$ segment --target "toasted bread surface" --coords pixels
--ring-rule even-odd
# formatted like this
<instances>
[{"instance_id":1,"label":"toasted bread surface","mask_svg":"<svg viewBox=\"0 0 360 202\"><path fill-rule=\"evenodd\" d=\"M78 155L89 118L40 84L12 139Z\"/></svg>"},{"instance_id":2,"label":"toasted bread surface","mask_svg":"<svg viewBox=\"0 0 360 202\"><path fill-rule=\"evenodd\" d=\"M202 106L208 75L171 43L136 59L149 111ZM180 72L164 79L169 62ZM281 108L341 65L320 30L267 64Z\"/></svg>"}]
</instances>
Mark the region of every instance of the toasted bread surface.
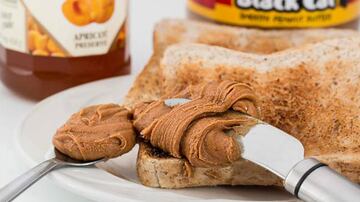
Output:
<instances>
[{"instance_id":1,"label":"toasted bread surface","mask_svg":"<svg viewBox=\"0 0 360 202\"><path fill-rule=\"evenodd\" d=\"M305 156L317 158L356 182L360 182L360 101L360 48L360 37L330 40L310 45L304 47L263 56L252 54L248 54L218 47L195 44L186 44L176 45L170 48L165 52L162 64L164 79L163 85L170 89L177 88L202 81L208 81L228 79L247 83L253 87L261 102L262 115L261 119L289 133L301 141L305 148Z\"/></svg>"},{"instance_id":2,"label":"toasted bread surface","mask_svg":"<svg viewBox=\"0 0 360 202\"><path fill-rule=\"evenodd\" d=\"M237 28L229 26L225 26L188 20L174 19L166 19L158 23L155 27L153 41L153 54L148 63L137 77L133 85L126 98L126 104L131 105L140 101L147 101L157 99L161 94L161 85L160 87L161 75L159 69L159 64L164 52L168 46L181 42L194 43L198 43L219 46L239 51L261 54L267 54L285 50L291 48L302 46L307 44L335 38L341 38L355 36L359 36L358 32L350 30L328 29L295 30L270 31L256 30L258 29Z\"/></svg>"},{"instance_id":3,"label":"toasted bread surface","mask_svg":"<svg viewBox=\"0 0 360 202\"><path fill-rule=\"evenodd\" d=\"M298 100L318 99L310 96L306 98L306 94L316 94L318 90L311 85L319 85L311 75L320 73L313 70L309 71L304 66L304 71L290 68L292 63L301 64L302 57L297 59L290 56L287 49L301 46L334 38L346 38L359 36L358 32L330 29L326 30L268 31L228 27L184 20L164 20L156 26L154 36L154 53L144 70L137 78L127 97L127 105L131 106L137 102L153 100L160 97L164 88L163 78L168 88L194 83L204 79L207 80L228 78L248 82L259 82L258 73L269 74L269 87L259 89L259 94L266 94L264 103L267 107L263 110L264 119L275 125L279 126L306 142L307 156L314 156L355 181L360 183L360 155L352 150L348 150L337 153L333 152L332 139L319 141L323 138L313 138L311 132L324 132L329 135L319 135L326 139L334 135L333 131L337 131L336 126L322 130L317 128L317 123L312 119L308 122L309 126L304 128L305 123L294 125L294 121L298 121L300 117L305 118L302 106L307 103ZM178 159L164 155L157 155L156 149L145 143L140 143L137 165L137 170L140 181L145 185L153 187L172 188L219 185L225 184L232 185L281 185L280 179L267 171L245 160L225 168L194 168L188 165L184 159ZM182 45L174 47L167 51L163 63L164 73L160 67L160 61L167 47L180 42L194 42L224 47L239 51L261 54L265 56L253 55L243 55L234 67L223 60L229 60L223 54L228 51L235 55L234 51L217 48L213 55L208 53L215 47L196 45ZM268 68L265 64L267 53L273 57L277 54L289 54L291 60L282 63L285 68L268 73ZM343 123L347 122L353 117L343 120L337 120L341 117L349 115L345 112L337 112L335 104L331 110L335 111L322 123L328 124L339 121ZM333 68L338 65L342 65L345 61L336 63L322 60L323 64L327 64ZM194 58L201 57L197 54L203 55L205 60L188 62ZM313 115L322 111L308 111L306 116ZM214 57L220 61L215 64L214 59L209 59L216 54L220 54ZM263 63L262 68L258 67L255 63ZM317 57L321 56L323 52L319 49ZM299 131L305 131L307 135L303 136ZM305 52L308 47L298 48ZM335 74L335 68L333 76L341 73L340 71ZM238 65L243 62L248 65ZM189 170L194 171L189 176ZM292 86L288 83L295 81ZM353 137L342 141L352 140ZM289 112L290 107L295 110ZM212 69L209 73L203 72ZM198 54L194 53L201 49ZM352 141L351 145L357 144ZM275 104L273 108L268 107ZM234 60L238 60L237 55ZM288 68L293 70L283 70ZM298 84L303 87L298 88ZM270 92L275 92L272 96ZM329 83L325 85L333 85Z\"/></svg>"}]
</instances>

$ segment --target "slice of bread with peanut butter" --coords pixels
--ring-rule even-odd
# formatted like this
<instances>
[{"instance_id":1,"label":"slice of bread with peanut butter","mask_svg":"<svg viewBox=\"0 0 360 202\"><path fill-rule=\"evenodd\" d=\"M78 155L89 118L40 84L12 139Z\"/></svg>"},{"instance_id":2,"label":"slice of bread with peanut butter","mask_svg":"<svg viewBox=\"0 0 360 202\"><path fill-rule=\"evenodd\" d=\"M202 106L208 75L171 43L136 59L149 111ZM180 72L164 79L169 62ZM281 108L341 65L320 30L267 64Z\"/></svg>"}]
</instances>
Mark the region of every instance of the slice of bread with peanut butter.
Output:
<instances>
[{"instance_id":1,"label":"slice of bread with peanut butter","mask_svg":"<svg viewBox=\"0 0 360 202\"><path fill-rule=\"evenodd\" d=\"M156 26L154 41L154 54L146 67L138 77L127 97L127 105L133 105L139 102L157 99L164 93L175 88L183 88L189 84L196 84L202 81L234 80L251 84L261 101L262 119L282 129L300 139L306 148L306 156L312 156L326 163L355 182L360 182L360 144L359 140L360 130L359 105L360 79L360 36L357 32L340 30L263 31L244 29L213 25L181 20L164 20ZM137 170L140 181L145 185L153 187L172 188L218 185L281 185L281 181L273 174L245 160L238 161L230 166L218 168L198 168L189 166L184 159L172 157L146 143L140 143L137 164ZM169 46L179 42L193 42L221 46L217 47L198 44L179 44L166 49ZM243 52L258 53L253 54Z\"/></svg>"},{"instance_id":2,"label":"slice of bread with peanut butter","mask_svg":"<svg viewBox=\"0 0 360 202\"><path fill-rule=\"evenodd\" d=\"M247 83L251 85L261 102L262 115L261 119L272 124L293 135L301 141L305 148L305 155L317 158L356 182L360 182L360 152L359 148L360 122L359 94L360 90L360 37L329 40L302 47L268 55L261 55L248 54L218 47L195 44L186 44L176 45L166 50L161 66L164 80L161 84L168 89L179 88L202 81L212 81L229 79Z\"/></svg>"}]
</instances>

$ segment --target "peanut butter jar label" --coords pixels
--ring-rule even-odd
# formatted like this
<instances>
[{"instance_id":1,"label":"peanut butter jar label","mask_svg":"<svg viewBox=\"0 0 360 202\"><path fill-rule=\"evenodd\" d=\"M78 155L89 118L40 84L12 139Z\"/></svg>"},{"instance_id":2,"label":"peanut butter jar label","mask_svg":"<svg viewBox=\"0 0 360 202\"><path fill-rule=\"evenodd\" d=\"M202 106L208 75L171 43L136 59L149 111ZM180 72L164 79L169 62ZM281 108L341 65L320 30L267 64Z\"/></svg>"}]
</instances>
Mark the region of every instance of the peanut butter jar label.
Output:
<instances>
[{"instance_id":1,"label":"peanut butter jar label","mask_svg":"<svg viewBox=\"0 0 360 202\"><path fill-rule=\"evenodd\" d=\"M39 0L0 0L0 44L5 48L21 52L39 56L68 57L75 57L97 55L105 54L116 49L124 48L126 37L126 27L128 0L53 0L49 1Z\"/></svg>"},{"instance_id":2,"label":"peanut butter jar label","mask_svg":"<svg viewBox=\"0 0 360 202\"><path fill-rule=\"evenodd\" d=\"M188 6L191 11L203 17L224 23L236 25L256 27L267 28L297 28L320 27L327 27L341 25L349 22L355 19L359 16L360 6L359 0L188 0Z\"/></svg>"}]
</instances>

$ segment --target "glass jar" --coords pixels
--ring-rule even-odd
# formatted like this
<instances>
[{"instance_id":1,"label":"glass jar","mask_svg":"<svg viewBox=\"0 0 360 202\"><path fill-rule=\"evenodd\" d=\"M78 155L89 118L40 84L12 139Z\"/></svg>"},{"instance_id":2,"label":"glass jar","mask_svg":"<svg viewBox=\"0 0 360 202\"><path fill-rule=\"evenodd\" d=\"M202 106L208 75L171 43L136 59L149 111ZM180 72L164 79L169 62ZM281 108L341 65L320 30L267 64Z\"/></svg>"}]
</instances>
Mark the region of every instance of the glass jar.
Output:
<instances>
[{"instance_id":1,"label":"glass jar","mask_svg":"<svg viewBox=\"0 0 360 202\"><path fill-rule=\"evenodd\" d=\"M309 28L332 27L338 27L355 29L359 29L359 22L358 18L360 9L360 0L271 0L188 0L188 5L189 15L191 18L200 19L231 25L269 29L290 28Z\"/></svg>"},{"instance_id":2,"label":"glass jar","mask_svg":"<svg viewBox=\"0 0 360 202\"><path fill-rule=\"evenodd\" d=\"M128 0L69 0L53 1L31 0L0 0L0 74L2 82L11 89L20 94L29 98L38 100L64 89L83 83L103 78L130 73L130 61L127 30Z\"/></svg>"}]
</instances>

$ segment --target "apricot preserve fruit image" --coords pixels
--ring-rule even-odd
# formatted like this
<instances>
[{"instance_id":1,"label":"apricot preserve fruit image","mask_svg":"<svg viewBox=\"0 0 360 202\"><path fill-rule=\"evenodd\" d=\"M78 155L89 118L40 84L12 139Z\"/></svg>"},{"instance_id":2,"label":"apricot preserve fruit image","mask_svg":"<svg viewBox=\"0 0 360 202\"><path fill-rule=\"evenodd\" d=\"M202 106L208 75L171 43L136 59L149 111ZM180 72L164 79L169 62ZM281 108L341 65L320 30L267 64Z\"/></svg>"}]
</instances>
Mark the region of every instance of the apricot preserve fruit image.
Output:
<instances>
[{"instance_id":1,"label":"apricot preserve fruit image","mask_svg":"<svg viewBox=\"0 0 360 202\"><path fill-rule=\"evenodd\" d=\"M65 57L65 53L61 50L54 40L47 34L44 31L33 18L32 16L28 15L27 14L27 18L28 40L27 38L29 54L30 53L36 56L46 56L61 57Z\"/></svg>"},{"instance_id":2,"label":"apricot preserve fruit image","mask_svg":"<svg viewBox=\"0 0 360 202\"><path fill-rule=\"evenodd\" d=\"M67 20L73 24L79 26L84 26L94 22L97 23L103 23L109 20L113 14L115 4L114 0L66 0L63 5L62 8L63 13Z\"/></svg>"}]
</instances>

